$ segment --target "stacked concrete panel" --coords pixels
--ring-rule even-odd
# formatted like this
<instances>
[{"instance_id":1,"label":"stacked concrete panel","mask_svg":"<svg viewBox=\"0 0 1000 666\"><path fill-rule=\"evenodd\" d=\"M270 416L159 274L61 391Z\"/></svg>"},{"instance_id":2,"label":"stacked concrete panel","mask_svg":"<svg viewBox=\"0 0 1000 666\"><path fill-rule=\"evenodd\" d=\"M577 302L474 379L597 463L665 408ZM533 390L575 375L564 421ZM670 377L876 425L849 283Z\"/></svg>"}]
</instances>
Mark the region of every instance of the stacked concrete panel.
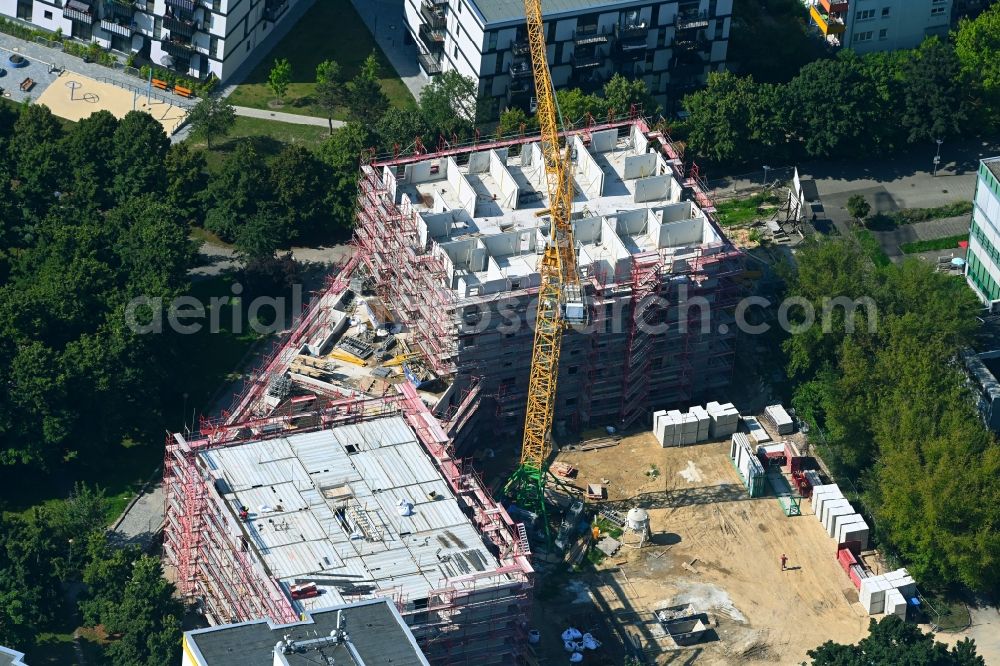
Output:
<instances>
[{"instance_id":1,"label":"stacked concrete panel","mask_svg":"<svg viewBox=\"0 0 1000 666\"><path fill-rule=\"evenodd\" d=\"M906 617L907 604L906 599L901 593L899 589L894 588L886 591L883 611L886 615L893 614L904 620Z\"/></svg>"},{"instance_id":2,"label":"stacked concrete panel","mask_svg":"<svg viewBox=\"0 0 1000 666\"><path fill-rule=\"evenodd\" d=\"M885 598L886 592L893 589L891 583L885 579L884 575L872 576L862 579L859 594L859 600L862 605L869 614L875 614L882 613L885 608Z\"/></svg>"},{"instance_id":3,"label":"stacked concrete panel","mask_svg":"<svg viewBox=\"0 0 1000 666\"><path fill-rule=\"evenodd\" d=\"M822 522L822 516L823 504L827 501L833 499L843 499L842 493L836 484L814 486L811 501L814 513L818 521Z\"/></svg>"},{"instance_id":4,"label":"stacked concrete panel","mask_svg":"<svg viewBox=\"0 0 1000 666\"><path fill-rule=\"evenodd\" d=\"M764 444L771 441L770 436L765 429L755 417L749 416L742 418L748 430L750 439L757 444Z\"/></svg>"},{"instance_id":5,"label":"stacked concrete panel","mask_svg":"<svg viewBox=\"0 0 1000 666\"><path fill-rule=\"evenodd\" d=\"M708 440L711 421L708 413L703 407L693 406L687 413L683 413L678 410L661 410L653 413L653 433L662 447L696 444Z\"/></svg>"},{"instance_id":6,"label":"stacked concrete panel","mask_svg":"<svg viewBox=\"0 0 1000 666\"><path fill-rule=\"evenodd\" d=\"M793 420L781 404L776 404L765 408L764 418L769 422L779 435L784 435L791 434L794 430L794 425Z\"/></svg>"},{"instance_id":7,"label":"stacked concrete panel","mask_svg":"<svg viewBox=\"0 0 1000 666\"><path fill-rule=\"evenodd\" d=\"M853 521L857 514L852 505L848 504L846 507L842 507L831 512L827 532L830 537L836 538L842 525Z\"/></svg>"},{"instance_id":8,"label":"stacked concrete panel","mask_svg":"<svg viewBox=\"0 0 1000 666\"><path fill-rule=\"evenodd\" d=\"M915 596L917 591L915 580L910 576L905 568L901 568L892 572L885 573L885 577L904 597L909 598Z\"/></svg>"},{"instance_id":9,"label":"stacked concrete panel","mask_svg":"<svg viewBox=\"0 0 1000 666\"><path fill-rule=\"evenodd\" d=\"M707 441L709 437L710 419L707 410L703 407L696 405L690 409L690 414L694 415L697 421L697 442Z\"/></svg>"},{"instance_id":10,"label":"stacked concrete panel","mask_svg":"<svg viewBox=\"0 0 1000 666\"><path fill-rule=\"evenodd\" d=\"M822 511L820 520L828 534L831 534L831 525L834 516L844 514L846 509L848 513L853 513L853 509L848 500L844 498L832 499L824 502L822 506Z\"/></svg>"},{"instance_id":11,"label":"stacked concrete panel","mask_svg":"<svg viewBox=\"0 0 1000 666\"><path fill-rule=\"evenodd\" d=\"M735 466L748 490L751 497L756 497L764 493L766 480L765 471L755 453L755 448L745 433L734 433L731 440L730 451L730 456Z\"/></svg>"},{"instance_id":12,"label":"stacked concrete panel","mask_svg":"<svg viewBox=\"0 0 1000 666\"><path fill-rule=\"evenodd\" d=\"M709 419L709 437L713 439L719 439L731 436L738 429L740 417L738 410L734 407L732 403L721 404L713 401L707 404L706 409Z\"/></svg>"},{"instance_id":13,"label":"stacked concrete panel","mask_svg":"<svg viewBox=\"0 0 1000 666\"><path fill-rule=\"evenodd\" d=\"M861 550L867 549L868 545L870 532L869 527L863 517L858 514L854 514L839 522L836 536L838 545L849 542L859 542Z\"/></svg>"}]
</instances>

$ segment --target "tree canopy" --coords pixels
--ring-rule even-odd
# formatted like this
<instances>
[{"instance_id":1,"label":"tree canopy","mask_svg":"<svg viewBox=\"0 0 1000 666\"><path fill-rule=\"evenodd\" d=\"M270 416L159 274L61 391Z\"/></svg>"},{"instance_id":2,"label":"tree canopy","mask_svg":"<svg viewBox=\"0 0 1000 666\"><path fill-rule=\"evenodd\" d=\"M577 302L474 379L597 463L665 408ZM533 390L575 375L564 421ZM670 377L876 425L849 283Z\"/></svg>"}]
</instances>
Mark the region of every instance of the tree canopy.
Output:
<instances>
[{"instance_id":1,"label":"tree canopy","mask_svg":"<svg viewBox=\"0 0 1000 666\"><path fill-rule=\"evenodd\" d=\"M919 627L906 623L894 614L877 621L873 617L869 623L869 635L856 644L850 645L837 644L829 641L807 653L812 660L812 666L909 666L917 664L940 666L986 666L985 660L977 655L974 640L963 639L950 649L944 644L934 640L934 634L922 632Z\"/></svg>"}]
</instances>

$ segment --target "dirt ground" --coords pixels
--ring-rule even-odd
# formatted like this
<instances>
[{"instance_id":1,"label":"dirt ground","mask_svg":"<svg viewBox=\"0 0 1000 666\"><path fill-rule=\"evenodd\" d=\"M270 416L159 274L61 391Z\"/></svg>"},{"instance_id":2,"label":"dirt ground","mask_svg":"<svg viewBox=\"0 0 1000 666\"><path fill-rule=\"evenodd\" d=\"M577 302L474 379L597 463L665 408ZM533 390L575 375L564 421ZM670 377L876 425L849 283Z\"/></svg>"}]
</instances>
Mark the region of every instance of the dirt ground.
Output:
<instances>
[{"instance_id":1,"label":"dirt ground","mask_svg":"<svg viewBox=\"0 0 1000 666\"><path fill-rule=\"evenodd\" d=\"M574 574L557 565L540 565L535 621L543 636L537 650L544 663L564 663L568 657L558 636L568 625L590 632L605 643L599 650L587 653L584 664L623 664L626 639L641 649L646 663L669 664L798 664L807 659L806 651L828 640L851 643L867 634L868 617L857 600L857 592L835 560L836 545L814 518L808 500L802 503L802 516L787 518L773 497L750 499L730 462L727 442L662 449L649 432L623 439L617 446L586 452L562 452L557 459L580 470L573 484L606 483L607 504L624 514L633 505L648 509L653 540L641 549L627 546L598 565ZM712 629L699 645L677 649L653 618L653 611L685 602L708 614ZM781 553L787 554L789 570L780 571Z\"/></svg>"},{"instance_id":2,"label":"dirt ground","mask_svg":"<svg viewBox=\"0 0 1000 666\"><path fill-rule=\"evenodd\" d=\"M145 95L94 79L72 71L65 71L41 93L36 102L47 106L54 114L72 121L78 121L99 110L106 109L119 119L123 117L131 110L146 111L162 124L167 134L171 134L186 116L187 110L153 98L148 99Z\"/></svg>"}]
</instances>

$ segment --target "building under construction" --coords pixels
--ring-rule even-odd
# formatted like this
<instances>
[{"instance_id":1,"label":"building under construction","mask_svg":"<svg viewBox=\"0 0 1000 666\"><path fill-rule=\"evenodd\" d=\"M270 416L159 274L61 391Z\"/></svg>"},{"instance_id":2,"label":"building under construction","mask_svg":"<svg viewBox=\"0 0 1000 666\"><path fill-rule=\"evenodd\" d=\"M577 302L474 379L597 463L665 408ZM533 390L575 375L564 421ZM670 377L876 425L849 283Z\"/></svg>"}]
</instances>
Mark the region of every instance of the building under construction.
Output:
<instances>
[{"instance_id":1,"label":"building under construction","mask_svg":"<svg viewBox=\"0 0 1000 666\"><path fill-rule=\"evenodd\" d=\"M523 422L532 340L529 318L540 279L535 267L547 233L546 188L537 139L522 137L362 164L356 253L330 280L245 383L230 413L167 439L164 480L166 498L165 561L182 594L214 624L266 619L287 624L311 609L379 597L393 600L431 664L516 663L524 644L533 574L526 528L513 520L456 450L489 418L514 433ZM690 177L667 139L637 119L569 131L575 182L574 227L590 319L586 327L568 334L563 346L558 391L557 429L633 425L655 408L685 404L728 383L733 361L733 309L742 257L723 235L697 177Z\"/></svg>"},{"instance_id":2,"label":"building under construction","mask_svg":"<svg viewBox=\"0 0 1000 666\"><path fill-rule=\"evenodd\" d=\"M567 131L574 172L574 234L590 323L566 335L561 356L555 426L556 433L596 426L627 428L660 407L689 404L703 396L713 396L730 381L734 357L732 311L737 299L743 257L724 236L696 174L688 174L670 142L638 119ZM362 263L379 297L411 335L431 370L455 387L445 401L458 401L470 385L497 403L494 409L480 409L478 415L499 418L492 428L514 434L523 426L533 335L530 323L541 278L536 266L545 244L549 223L545 172L537 136L520 138L373 162L362 167L356 238ZM469 431L449 433L464 440Z\"/></svg>"}]
</instances>

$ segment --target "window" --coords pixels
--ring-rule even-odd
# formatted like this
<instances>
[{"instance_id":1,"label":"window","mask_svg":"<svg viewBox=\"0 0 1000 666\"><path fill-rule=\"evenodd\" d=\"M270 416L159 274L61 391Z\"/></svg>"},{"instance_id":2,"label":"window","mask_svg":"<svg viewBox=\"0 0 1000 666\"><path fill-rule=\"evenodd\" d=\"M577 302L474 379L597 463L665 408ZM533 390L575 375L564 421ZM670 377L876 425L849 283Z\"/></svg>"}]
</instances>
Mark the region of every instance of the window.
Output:
<instances>
[{"instance_id":1,"label":"window","mask_svg":"<svg viewBox=\"0 0 1000 666\"><path fill-rule=\"evenodd\" d=\"M488 44L487 48L491 51L495 50L497 47L498 35L498 31L490 31L488 39Z\"/></svg>"},{"instance_id":2,"label":"window","mask_svg":"<svg viewBox=\"0 0 1000 666\"><path fill-rule=\"evenodd\" d=\"M873 19L875 16L876 10L872 9L866 10L861 10L856 13L856 20L866 20Z\"/></svg>"},{"instance_id":3,"label":"window","mask_svg":"<svg viewBox=\"0 0 1000 666\"><path fill-rule=\"evenodd\" d=\"M51 20L53 17L53 13L50 11L44 11L43 14L44 18L47 19Z\"/></svg>"},{"instance_id":4,"label":"window","mask_svg":"<svg viewBox=\"0 0 1000 666\"><path fill-rule=\"evenodd\" d=\"M855 42L863 42L870 41L873 36L873 31L862 32L857 34L855 38Z\"/></svg>"},{"instance_id":5,"label":"window","mask_svg":"<svg viewBox=\"0 0 1000 666\"><path fill-rule=\"evenodd\" d=\"M886 7L882 9L881 16L884 18L890 16L891 7Z\"/></svg>"},{"instance_id":6,"label":"window","mask_svg":"<svg viewBox=\"0 0 1000 666\"><path fill-rule=\"evenodd\" d=\"M945 13L946 7L934 7L931 11L931 16L938 16Z\"/></svg>"},{"instance_id":7,"label":"window","mask_svg":"<svg viewBox=\"0 0 1000 666\"><path fill-rule=\"evenodd\" d=\"M879 32L879 40L883 40L887 39L887 29L881 29Z\"/></svg>"},{"instance_id":8,"label":"window","mask_svg":"<svg viewBox=\"0 0 1000 666\"><path fill-rule=\"evenodd\" d=\"M458 13L461 14L462 12L463 4L464 3L460 2L458 4Z\"/></svg>"},{"instance_id":9,"label":"window","mask_svg":"<svg viewBox=\"0 0 1000 666\"><path fill-rule=\"evenodd\" d=\"M215 36L212 36L210 42L210 53L213 57L220 58L219 47L219 38Z\"/></svg>"},{"instance_id":10,"label":"window","mask_svg":"<svg viewBox=\"0 0 1000 666\"><path fill-rule=\"evenodd\" d=\"M457 58L458 54L458 49L456 44L453 49L453 57Z\"/></svg>"},{"instance_id":11,"label":"window","mask_svg":"<svg viewBox=\"0 0 1000 666\"><path fill-rule=\"evenodd\" d=\"M578 373L579 367L577 366L570 366L572 367L568 368L567 374L570 375L574 375Z\"/></svg>"}]
</instances>

